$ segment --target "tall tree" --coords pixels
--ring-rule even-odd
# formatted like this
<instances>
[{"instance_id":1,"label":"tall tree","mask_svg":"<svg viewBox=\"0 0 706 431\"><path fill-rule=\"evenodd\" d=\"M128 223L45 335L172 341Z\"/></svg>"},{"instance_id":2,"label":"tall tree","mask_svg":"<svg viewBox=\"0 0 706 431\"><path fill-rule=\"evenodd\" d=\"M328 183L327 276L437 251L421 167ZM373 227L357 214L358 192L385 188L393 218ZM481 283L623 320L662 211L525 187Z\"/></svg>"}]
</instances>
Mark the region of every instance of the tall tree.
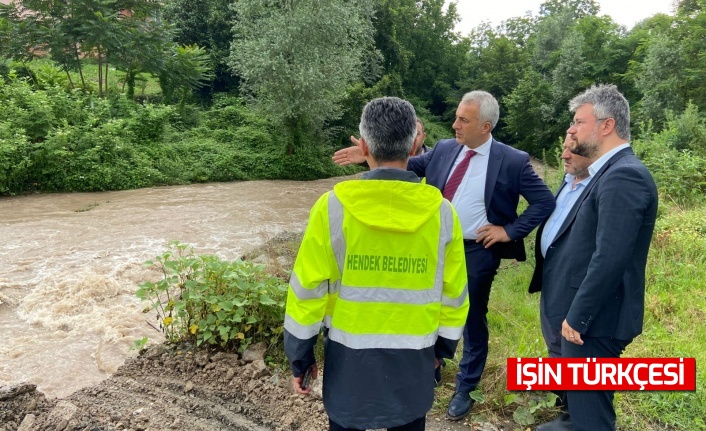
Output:
<instances>
[{"instance_id":1,"label":"tall tree","mask_svg":"<svg viewBox=\"0 0 706 431\"><path fill-rule=\"evenodd\" d=\"M618 84L626 98L633 104L637 103L642 97L642 93L635 88L635 83L639 75L642 73L643 65L651 39L658 35L670 35L674 26L674 17L663 14L658 14L638 22L624 37L622 37L614 44L620 52L627 52L629 56L625 72L619 73L613 81ZM637 114L637 108L633 111Z\"/></svg>"},{"instance_id":2,"label":"tall tree","mask_svg":"<svg viewBox=\"0 0 706 431\"><path fill-rule=\"evenodd\" d=\"M659 130L666 119L666 110L671 110L675 112L680 112L687 106L684 97L685 72L684 64L685 60L680 47L677 42L664 35L657 35L651 40L642 69L635 82L636 88L644 95L638 105L638 117L644 121L652 120Z\"/></svg>"},{"instance_id":3,"label":"tall tree","mask_svg":"<svg viewBox=\"0 0 706 431\"><path fill-rule=\"evenodd\" d=\"M288 132L287 151L291 155L304 137L322 129L326 122L340 117L342 101L350 84L360 77L362 57L372 43L372 0L240 0L233 6L238 16L233 28L235 38L231 47L229 65L243 77L243 88L257 98L252 100Z\"/></svg>"},{"instance_id":4,"label":"tall tree","mask_svg":"<svg viewBox=\"0 0 706 431\"><path fill-rule=\"evenodd\" d=\"M590 83L585 81L588 69L588 64L585 60L584 55L584 39L581 33L574 31L567 36L562 43L558 53L558 64L552 71L552 91L556 106L563 112L566 111L565 104L582 89Z\"/></svg>"},{"instance_id":5,"label":"tall tree","mask_svg":"<svg viewBox=\"0 0 706 431\"><path fill-rule=\"evenodd\" d=\"M595 16L600 9L594 0L548 0L540 6L540 11L535 40L534 63L539 70L547 72L553 69L558 61L558 52L565 38L569 35L577 20L589 16Z\"/></svg>"},{"instance_id":6,"label":"tall tree","mask_svg":"<svg viewBox=\"0 0 706 431\"><path fill-rule=\"evenodd\" d=\"M575 20L587 16L594 16L599 12L600 8L595 0L548 0L541 4L539 14L541 16L549 16L569 12Z\"/></svg>"},{"instance_id":7,"label":"tall tree","mask_svg":"<svg viewBox=\"0 0 706 431\"><path fill-rule=\"evenodd\" d=\"M232 23L235 18L235 10L231 6L232 0L169 0L164 3L164 19L174 26L174 41L178 44L184 46L197 45L207 51L214 69L212 85L203 87L203 96L208 97L207 92L216 92L236 90L239 83L239 77L233 74L227 63L230 49L230 45L233 40Z\"/></svg>"},{"instance_id":8,"label":"tall tree","mask_svg":"<svg viewBox=\"0 0 706 431\"><path fill-rule=\"evenodd\" d=\"M0 32L0 55L24 62L30 61L38 55L44 55L48 50L52 55L54 60L60 64L66 73L69 82L73 85L69 72L76 69L81 73L79 61L79 45L76 38L76 23L73 19L73 5L61 2L42 0L19 0L0 5L0 15L4 23ZM85 87L82 73L81 80Z\"/></svg>"},{"instance_id":9,"label":"tall tree","mask_svg":"<svg viewBox=\"0 0 706 431\"><path fill-rule=\"evenodd\" d=\"M378 0L375 14L375 42L383 57L383 72L390 81L400 81L405 92L404 96L414 101L415 105L428 108L435 115L443 115L451 103L455 107L458 102L458 92L457 82L467 76L469 69L466 55L470 46L467 40L459 36L454 30L456 24L459 20L455 2L450 3L446 8L444 0Z\"/></svg>"},{"instance_id":10,"label":"tall tree","mask_svg":"<svg viewBox=\"0 0 706 431\"><path fill-rule=\"evenodd\" d=\"M505 142L513 142L513 137L504 126L507 112L506 105L502 102L505 97L511 93L518 84L529 65L530 56L525 48L517 44L525 41L521 39L512 40L503 34L497 34L488 27L478 26L470 35L471 48L468 55L470 65L468 78L459 81L460 87L465 91L476 89L488 91L496 97L500 103L500 119L493 133L495 137Z\"/></svg>"},{"instance_id":11,"label":"tall tree","mask_svg":"<svg viewBox=\"0 0 706 431\"><path fill-rule=\"evenodd\" d=\"M526 47L530 36L536 31L537 19L535 18L528 12L525 16L511 18L502 22L499 27L499 33L503 35L519 47Z\"/></svg>"},{"instance_id":12,"label":"tall tree","mask_svg":"<svg viewBox=\"0 0 706 431\"><path fill-rule=\"evenodd\" d=\"M553 128L545 126L555 124L554 116L556 109L553 99L551 83L539 73L531 69L527 69L525 74L511 94L503 99L507 110L506 121L506 127L517 147L535 156L540 156L543 150L549 148L555 144L559 138Z\"/></svg>"},{"instance_id":13,"label":"tall tree","mask_svg":"<svg viewBox=\"0 0 706 431\"><path fill-rule=\"evenodd\" d=\"M693 101L698 107L700 112L706 112L706 0L681 0L677 5L675 34L680 43L681 50L684 54L684 64L685 68L683 76L686 80L684 87L685 92L683 95L684 99Z\"/></svg>"}]
</instances>

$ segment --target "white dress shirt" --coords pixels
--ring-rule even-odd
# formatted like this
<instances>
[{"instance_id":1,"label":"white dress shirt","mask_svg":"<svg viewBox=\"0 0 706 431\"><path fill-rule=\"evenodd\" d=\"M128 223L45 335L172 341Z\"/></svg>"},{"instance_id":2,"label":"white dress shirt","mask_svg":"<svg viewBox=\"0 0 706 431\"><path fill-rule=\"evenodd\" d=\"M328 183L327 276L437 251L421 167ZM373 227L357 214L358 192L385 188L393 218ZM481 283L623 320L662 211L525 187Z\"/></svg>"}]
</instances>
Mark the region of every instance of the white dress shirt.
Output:
<instances>
[{"instance_id":1,"label":"white dress shirt","mask_svg":"<svg viewBox=\"0 0 706 431\"><path fill-rule=\"evenodd\" d=\"M485 225L489 224L484 200L485 188L489 157L492 140L492 135L489 140L474 150L477 154L471 158L469 166L453 198L452 202L457 212L462 227L464 239L476 240L478 236L476 230ZM450 172L449 177L453 174L456 167L463 159L470 149L465 145L455 161Z\"/></svg>"}]
</instances>

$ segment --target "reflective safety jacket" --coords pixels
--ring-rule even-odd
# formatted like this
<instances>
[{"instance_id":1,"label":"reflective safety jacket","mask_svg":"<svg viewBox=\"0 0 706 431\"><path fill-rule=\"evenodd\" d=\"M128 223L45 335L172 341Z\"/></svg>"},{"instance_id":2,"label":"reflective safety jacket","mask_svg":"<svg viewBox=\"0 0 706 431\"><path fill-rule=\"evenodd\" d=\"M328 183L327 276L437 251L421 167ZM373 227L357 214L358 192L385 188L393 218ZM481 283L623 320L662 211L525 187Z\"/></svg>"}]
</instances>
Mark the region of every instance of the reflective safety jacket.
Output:
<instances>
[{"instance_id":1,"label":"reflective safety jacket","mask_svg":"<svg viewBox=\"0 0 706 431\"><path fill-rule=\"evenodd\" d=\"M324 405L331 419L345 428L372 429L400 426L424 416L432 406L434 394L434 357L452 358L466 321L468 305L465 259L461 226L452 205L442 197L438 189L421 183L412 173L394 169L376 169L366 174L370 178L382 177L387 179L352 180L340 183L320 198L311 210L309 221L294 267L288 294L285 321L285 349L295 376L300 376L314 361L313 349L323 320L327 330L323 384Z\"/></svg>"}]
</instances>

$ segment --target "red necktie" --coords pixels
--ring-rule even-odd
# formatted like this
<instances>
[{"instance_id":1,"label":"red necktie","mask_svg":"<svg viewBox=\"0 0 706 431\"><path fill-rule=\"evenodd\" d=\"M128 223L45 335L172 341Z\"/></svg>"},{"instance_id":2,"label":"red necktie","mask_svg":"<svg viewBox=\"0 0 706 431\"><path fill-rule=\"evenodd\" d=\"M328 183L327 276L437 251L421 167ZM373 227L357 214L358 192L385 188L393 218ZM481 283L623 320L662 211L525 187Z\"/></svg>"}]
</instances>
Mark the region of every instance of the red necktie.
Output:
<instances>
[{"instance_id":1,"label":"red necktie","mask_svg":"<svg viewBox=\"0 0 706 431\"><path fill-rule=\"evenodd\" d=\"M478 153L473 150L469 150L466 154L462 161L457 165L454 171L448 180L444 188L443 193L443 197L450 201L452 200L468 168L471 158Z\"/></svg>"}]
</instances>

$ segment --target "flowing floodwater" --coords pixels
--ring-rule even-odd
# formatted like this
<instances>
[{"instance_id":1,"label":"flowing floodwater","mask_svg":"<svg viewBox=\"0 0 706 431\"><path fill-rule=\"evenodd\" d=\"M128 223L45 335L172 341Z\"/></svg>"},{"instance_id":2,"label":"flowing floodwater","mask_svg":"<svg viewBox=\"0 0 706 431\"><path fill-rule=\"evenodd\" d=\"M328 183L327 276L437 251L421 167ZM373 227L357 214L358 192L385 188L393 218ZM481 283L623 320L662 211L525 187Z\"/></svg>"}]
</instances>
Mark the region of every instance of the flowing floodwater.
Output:
<instances>
[{"instance_id":1,"label":"flowing floodwater","mask_svg":"<svg viewBox=\"0 0 706 431\"><path fill-rule=\"evenodd\" d=\"M112 192L37 195L0 199L0 386L31 381L49 397L63 397L81 388L95 384L113 373L125 360L135 340L145 336L154 341L161 341L161 334L152 328L156 324L154 313L143 314L144 305L133 295L140 281L159 278L154 270L142 267L142 263L164 252L169 241L174 240L193 245L197 254L216 254L226 259L234 259L281 232L303 230L309 210L317 198L345 177L311 182L263 181L201 184Z\"/></svg>"}]
</instances>

